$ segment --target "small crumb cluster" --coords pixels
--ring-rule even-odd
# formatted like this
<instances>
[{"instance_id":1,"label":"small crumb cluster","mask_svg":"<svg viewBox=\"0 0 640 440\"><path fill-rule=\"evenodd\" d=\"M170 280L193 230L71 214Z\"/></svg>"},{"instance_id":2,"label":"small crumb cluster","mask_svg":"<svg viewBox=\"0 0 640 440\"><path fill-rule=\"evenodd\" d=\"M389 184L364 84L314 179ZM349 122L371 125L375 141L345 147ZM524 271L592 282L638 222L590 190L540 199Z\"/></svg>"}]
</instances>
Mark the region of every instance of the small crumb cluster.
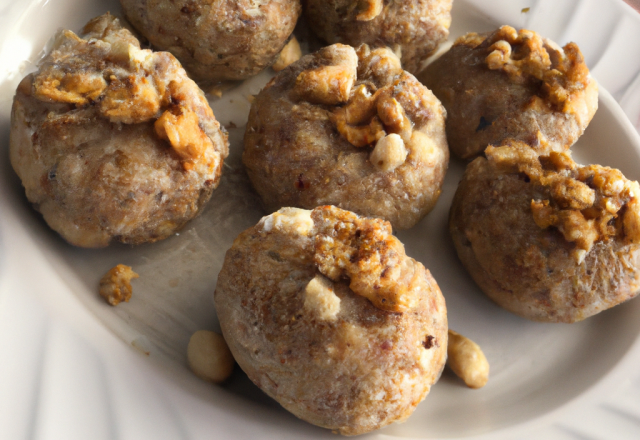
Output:
<instances>
[{"instance_id":1,"label":"small crumb cluster","mask_svg":"<svg viewBox=\"0 0 640 440\"><path fill-rule=\"evenodd\" d=\"M122 264L118 264L107 272L100 281L99 286L99 293L110 305L115 306L123 301L128 302L132 295L132 291L131 280L139 277L139 275L133 271L131 267Z\"/></svg>"}]
</instances>

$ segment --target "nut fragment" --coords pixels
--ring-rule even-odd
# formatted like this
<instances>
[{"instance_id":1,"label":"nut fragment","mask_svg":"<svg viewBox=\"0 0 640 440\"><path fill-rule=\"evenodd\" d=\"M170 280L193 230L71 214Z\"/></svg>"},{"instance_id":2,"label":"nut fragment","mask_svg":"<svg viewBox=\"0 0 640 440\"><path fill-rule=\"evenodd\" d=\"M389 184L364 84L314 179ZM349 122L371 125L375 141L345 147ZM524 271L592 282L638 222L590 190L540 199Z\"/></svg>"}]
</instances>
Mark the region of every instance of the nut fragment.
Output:
<instances>
[{"instance_id":1,"label":"nut fragment","mask_svg":"<svg viewBox=\"0 0 640 440\"><path fill-rule=\"evenodd\" d=\"M398 134L392 133L378 140L375 147L370 156L370 160L374 167L381 171L392 171L405 162L407 155L407 150L402 139Z\"/></svg>"},{"instance_id":2,"label":"nut fragment","mask_svg":"<svg viewBox=\"0 0 640 440\"><path fill-rule=\"evenodd\" d=\"M292 63L300 59L302 55L301 49L298 40L293 36L290 41L286 44L280 53L276 62L272 65L272 69L277 72L281 71Z\"/></svg>"},{"instance_id":3,"label":"nut fragment","mask_svg":"<svg viewBox=\"0 0 640 440\"><path fill-rule=\"evenodd\" d=\"M315 240L314 260L320 273L334 281L350 278L349 286L353 292L370 300L375 307L384 310L401 313L411 311L419 301L419 292L415 287L424 268L419 262L406 257L404 246L392 233L391 226L387 221L365 218L332 206L322 206L313 210L311 214L317 229Z\"/></svg>"},{"instance_id":4,"label":"nut fragment","mask_svg":"<svg viewBox=\"0 0 640 440\"><path fill-rule=\"evenodd\" d=\"M215 383L220 383L227 379L232 373L235 362L234 358L223 337L217 333L211 331L201 330L195 332L190 338L187 349L187 359L190 367L194 374L204 380Z\"/></svg>"},{"instance_id":5,"label":"nut fragment","mask_svg":"<svg viewBox=\"0 0 640 440\"><path fill-rule=\"evenodd\" d=\"M448 334L448 342L447 353L448 355L447 364L457 376L461 378L468 387L476 389L482 387L487 383L489 376L489 364L484 354L481 349L476 343L462 335L454 331L449 329Z\"/></svg>"},{"instance_id":6,"label":"nut fragment","mask_svg":"<svg viewBox=\"0 0 640 440\"><path fill-rule=\"evenodd\" d=\"M212 146L212 142L200 127L198 117L196 113L185 107L179 106L166 111L155 122L154 127L158 137L169 141L173 148L183 161L183 166L185 170L192 169L195 161L204 156L205 151Z\"/></svg>"},{"instance_id":7,"label":"nut fragment","mask_svg":"<svg viewBox=\"0 0 640 440\"><path fill-rule=\"evenodd\" d=\"M132 295L132 288L130 282L131 280L139 277L139 275L133 271L131 267L125 265L119 264L107 272L100 281L99 286L99 294L103 297L114 307L122 301L128 302Z\"/></svg>"},{"instance_id":8,"label":"nut fragment","mask_svg":"<svg viewBox=\"0 0 640 440\"><path fill-rule=\"evenodd\" d=\"M348 99L353 85L355 81L355 72L349 66L337 65L339 66L332 65L320 67L315 69L302 71L297 78L295 88L298 95L309 102L318 104L335 105L346 102Z\"/></svg>"},{"instance_id":9,"label":"nut fragment","mask_svg":"<svg viewBox=\"0 0 640 440\"><path fill-rule=\"evenodd\" d=\"M319 274L318 274L306 285L305 292L304 308L322 320L329 321L335 321L340 309L340 298L333 292L333 284L330 280Z\"/></svg>"},{"instance_id":10,"label":"nut fragment","mask_svg":"<svg viewBox=\"0 0 640 440\"><path fill-rule=\"evenodd\" d=\"M383 9L383 0L360 0L358 3L359 13L356 17L356 21L370 21L377 17L381 13Z\"/></svg>"}]
</instances>

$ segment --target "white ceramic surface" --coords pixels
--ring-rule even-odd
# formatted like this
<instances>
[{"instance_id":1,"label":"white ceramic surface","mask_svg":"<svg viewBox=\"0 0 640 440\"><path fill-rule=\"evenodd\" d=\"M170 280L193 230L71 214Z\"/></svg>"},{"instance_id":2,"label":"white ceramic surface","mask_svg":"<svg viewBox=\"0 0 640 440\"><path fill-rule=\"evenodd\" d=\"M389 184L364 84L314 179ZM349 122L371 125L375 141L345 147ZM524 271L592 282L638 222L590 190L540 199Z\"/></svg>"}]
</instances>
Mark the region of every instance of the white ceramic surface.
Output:
<instances>
[{"instance_id":1,"label":"white ceramic surface","mask_svg":"<svg viewBox=\"0 0 640 440\"><path fill-rule=\"evenodd\" d=\"M216 116L225 126L232 122L238 127L229 129L233 149L221 184L203 214L177 235L160 243L136 247L114 246L99 251L72 248L47 228L40 216L28 206L19 183L6 160L0 162L0 438L15 439L278 438L336 438L330 433L295 419L255 388L240 371L225 387L207 385L194 378L185 367L186 344L191 333L200 328L218 329L211 297L224 254L238 232L255 223L262 214L239 165L243 127L249 107L248 95L257 93L272 73L266 72L211 102ZM447 299L451 327L474 338L484 349L492 365L492 378L485 388L472 392L447 373L406 424L390 426L365 438L470 438L623 439L640 438L640 377L635 366L640 360L640 301L636 299L574 326L539 324L520 319L495 306L478 291L457 260L446 233L446 215L464 165L453 160L438 207L414 229L399 233L410 255L424 263L436 277ZM468 31L485 31L504 23L536 30L561 44L571 40L578 42L595 77L603 87L597 116L574 149L576 160L619 167L629 178L640 179L640 140L630 121L640 126L640 58L629 55L640 53L640 17L620 0L455 0L452 38ZM7 159L8 119L14 89L25 72L32 68L52 34L61 27L78 30L92 16L119 9L117 2L58 0L15 2L0 0L0 153ZM95 286L103 273L117 263L131 264L142 277L135 281L132 302L111 308L98 297Z\"/></svg>"}]
</instances>

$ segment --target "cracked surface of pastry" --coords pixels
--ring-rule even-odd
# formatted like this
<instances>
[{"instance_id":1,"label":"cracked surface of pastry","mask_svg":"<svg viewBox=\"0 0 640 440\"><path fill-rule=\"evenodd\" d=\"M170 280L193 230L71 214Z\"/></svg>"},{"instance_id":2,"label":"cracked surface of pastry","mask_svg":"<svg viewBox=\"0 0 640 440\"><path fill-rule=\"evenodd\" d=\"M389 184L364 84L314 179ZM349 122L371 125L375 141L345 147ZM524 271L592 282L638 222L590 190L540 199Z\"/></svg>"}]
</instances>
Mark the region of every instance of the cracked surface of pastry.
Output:
<instances>
[{"instance_id":1,"label":"cracked surface of pastry","mask_svg":"<svg viewBox=\"0 0 640 440\"><path fill-rule=\"evenodd\" d=\"M301 11L300 0L224 0L220 1L202 0L179 0L170 2L158 0L119 0L127 18L155 49L168 51L176 56L195 81L212 82L242 80L255 75L275 62L293 31Z\"/></svg>"},{"instance_id":2,"label":"cracked surface of pastry","mask_svg":"<svg viewBox=\"0 0 640 440\"><path fill-rule=\"evenodd\" d=\"M310 211L288 207L263 218L257 225L240 234L226 255L214 296L216 308L224 336L236 360L252 381L289 411L306 421L348 435L362 434L407 419L440 376L446 358L447 344L447 318L445 302L435 280L422 264L406 256L403 245L392 235L389 223L378 219L364 218L335 207L323 206Z\"/></svg>"},{"instance_id":3,"label":"cracked surface of pastry","mask_svg":"<svg viewBox=\"0 0 640 440\"><path fill-rule=\"evenodd\" d=\"M449 158L444 126L445 111L435 96L401 67L399 59L388 49L372 49L364 45L355 50L349 46L336 44L304 57L276 75L253 102L245 134L243 160L253 185L260 195L267 210L271 212L287 205L311 209L319 205L332 204L361 214L389 220L395 228L403 229L411 227L432 209L439 197Z\"/></svg>"},{"instance_id":4,"label":"cracked surface of pastry","mask_svg":"<svg viewBox=\"0 0 640 440\"><path fill-rule=\"evenodd\" d=\"M419 71L423 60L435 51L440 43L448 37L453 0L304 0L303 4L309 25L318 36L331 44L342 43L356 46L367 44L373 47L389 47L401 58L403 67L414 75Z\"/></svg>"},{"instance_id":5,"label":"cracked surface of pastry","mask_svg":"<svg viewBox=\"0 0 640 440\"><path fill-rule=\"evenodd\" d=\"M451 49L431 64L418 76L421 82L431 89L447 109L447 136L452 152L462 158L470 159L478 155L490 144L498 144L506 139L517 139L527 143L540 152L568 150L582 134L596 112L598 104L598 85L591 76L578 46L573 42L562 47L530 30L502 26L496 31L485 34L469 33L457 39Z\"/></svg>"},{"instance_id":6,"label":"cracked surface of pastry","mask_svg":"<svg viewBox=\"0 0 640 440\"><path fill-rule=\"evenodd\" d=\"M166 238L195 216L219 182L223 161L228 153L227 135L221 128L203 94L171 54L141 49L138 40L115 18L107 14L89 21L80 36L66 29L56 36L51 52L40 62L38 71L22 79L14 99L11 122L10 153L12 166L21 179L28 199L43 215L48 224L72 244L85 247L105 247L111 240L137 244Z\"/></svg>"},{"instance_id":7,"label":"cracked surface of pastry","mask_svg":"<svg viewBox=\"0 0 640 440\"><path fill-rule=\"evenodd\" d=\"M637 182L628 180L618 170L598 165L577 165L567 152L553 152L540 156L525 143L510 141L499 147L487 147L484 157L479 157L469 164L456 193L451 209L449 227L459 258L481 289L498 304L512 312L532 320L554 322L577 322L634 297L640 289L640 188Z\"/></svg>"}]
</instances>

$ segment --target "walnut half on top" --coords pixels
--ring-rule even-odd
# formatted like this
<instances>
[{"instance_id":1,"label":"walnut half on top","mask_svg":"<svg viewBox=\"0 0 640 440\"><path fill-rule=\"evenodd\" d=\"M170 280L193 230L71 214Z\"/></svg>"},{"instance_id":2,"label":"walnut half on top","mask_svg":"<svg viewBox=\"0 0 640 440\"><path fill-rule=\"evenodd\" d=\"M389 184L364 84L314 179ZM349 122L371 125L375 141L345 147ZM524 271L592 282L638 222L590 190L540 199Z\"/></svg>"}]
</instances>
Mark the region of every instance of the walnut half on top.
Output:
<instances>
[{"instance_id":1,"label":"walnut half on top","mask_svg":"<svg viewBox=\"0 0 640 440\"><path fill-rule=\"evenodd\" d=\"M43 215L48 224L72 244L85 247L104 247L112 240L135 244L166 238L197 214L219 182L224 158L229 154L227 136L214 116L204 95L171 54L141 49L138 40L115 19L108 14L90 20L80 36L68 30L61 31L56 38L52 50L41 62L37 71L22 79L14 99L11 121L10 152L13 168L21 179L28 198Z\"/></svg>"},{"instance_id":2,"label":"walnut half on top","mask_svg":"<svg viewBox=\"0 0 640 440\"><path fill-rule=\"evenodd\" d=\"M430 211L439 197L449 158L444 129L445 111L435 96L401 67L400 60L388 49L371 49L365 44L356 49L338 43L302 58L277 74L253 101L245 135L243 161L253 184L270 212L285 206L293 206L311 209L323 204L332 204L364 215L386 219L396 228L409 228Z\"/></svg>"}]
</instances>

